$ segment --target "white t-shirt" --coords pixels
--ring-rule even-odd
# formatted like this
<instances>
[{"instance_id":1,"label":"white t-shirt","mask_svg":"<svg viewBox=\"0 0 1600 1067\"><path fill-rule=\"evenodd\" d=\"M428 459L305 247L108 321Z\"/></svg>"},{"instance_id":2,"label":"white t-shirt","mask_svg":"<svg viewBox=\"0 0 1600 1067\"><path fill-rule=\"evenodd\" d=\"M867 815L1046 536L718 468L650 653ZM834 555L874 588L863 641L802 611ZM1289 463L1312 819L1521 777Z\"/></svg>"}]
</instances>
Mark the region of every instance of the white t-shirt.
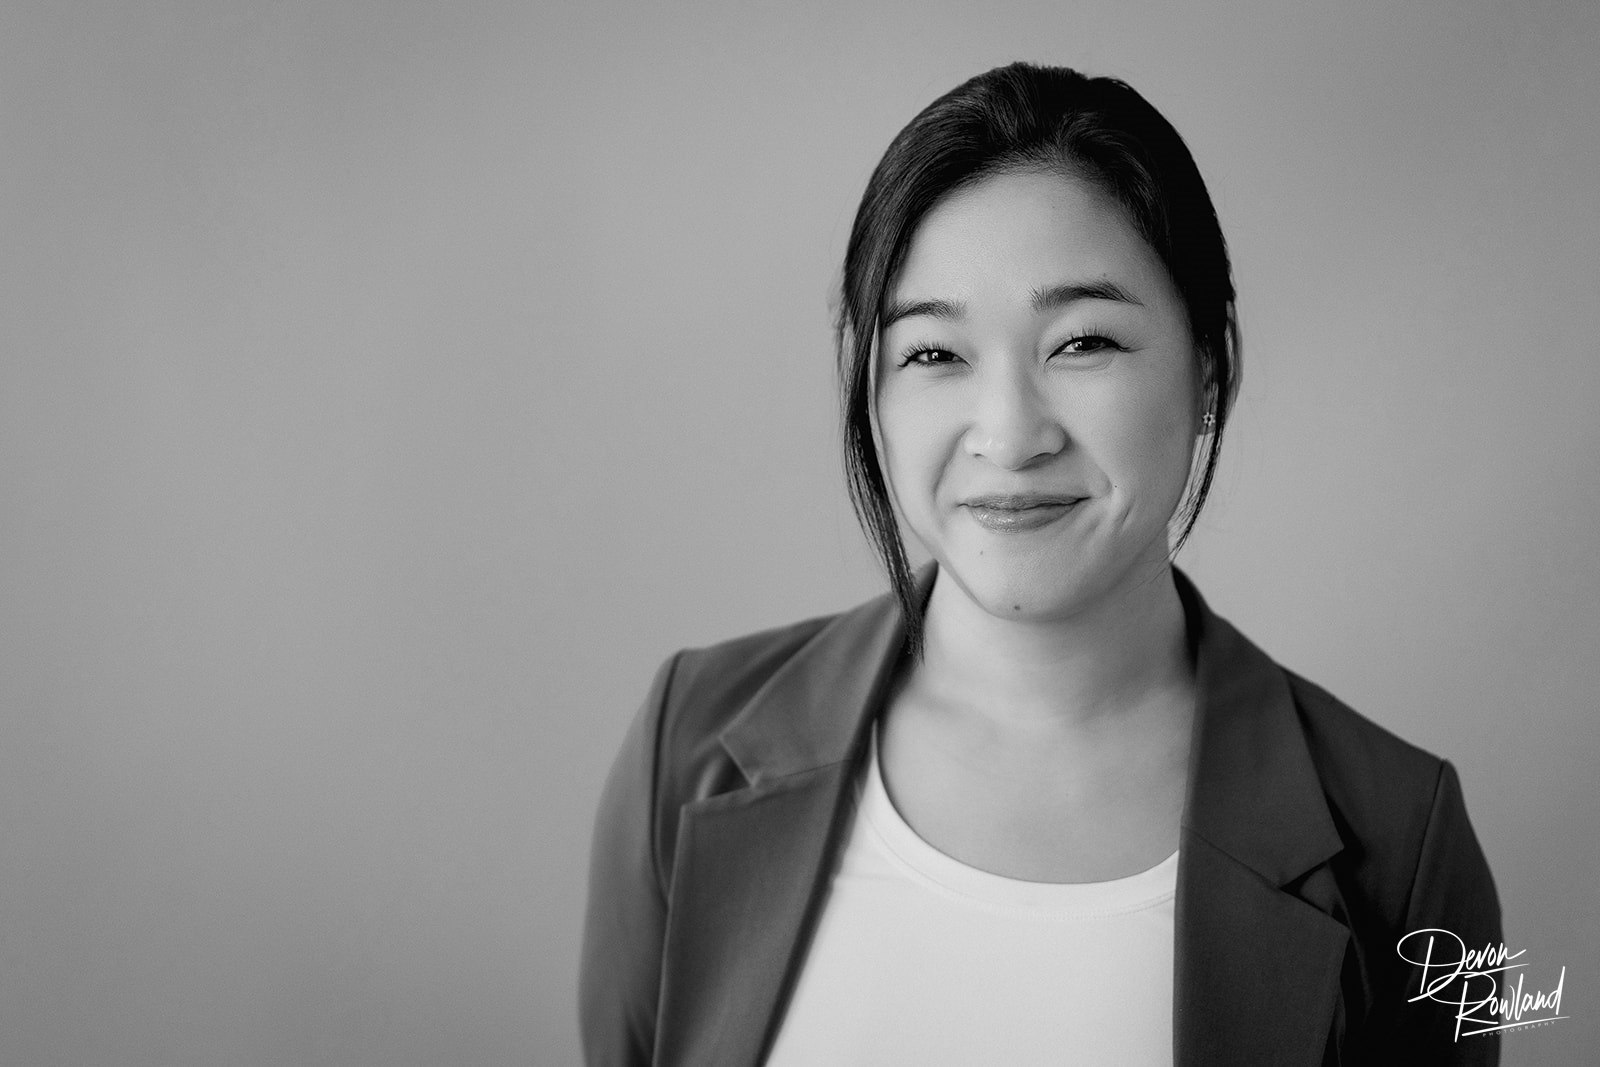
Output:
<instances>
[{"instance_id":1,"label":"white t-shirt","mask_svg":"<svg viewBox=\"0 0 1600 1067\"><path fill-rule=\"evenodd\" d=\"M875 729L865 772L857 786L857 811L825 908L767 1067L807 1067L1064 1064L1171 1065L1172 1055L1173 940L1177 853L1145 872L1108 882L1057 884L1004 878L960 863L924 842L895 810L882 781Z\"/></svg>"}]
</instances>

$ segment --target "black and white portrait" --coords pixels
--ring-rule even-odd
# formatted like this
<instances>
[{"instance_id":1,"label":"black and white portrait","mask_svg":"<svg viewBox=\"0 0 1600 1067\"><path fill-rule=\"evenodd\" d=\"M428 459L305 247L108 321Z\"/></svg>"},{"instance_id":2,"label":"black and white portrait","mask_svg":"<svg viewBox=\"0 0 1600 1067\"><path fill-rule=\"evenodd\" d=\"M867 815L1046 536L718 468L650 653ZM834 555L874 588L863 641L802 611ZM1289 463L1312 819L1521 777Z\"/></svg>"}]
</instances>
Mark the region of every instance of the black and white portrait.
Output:
<instances>
[{"instance_id":1,"label":"black and white portrait","mask_svg":"<svg viewBox=\"0 0 1600 1067\"><path fill-rule=\"evenodd\" d=\"M0 12L4 312L0 325L0 1063L26 1065L707 1064L1587 1062L1598 1040L1600 753L1600 300L1600 12L1585 3L1136 4L82 3L24 2Z\"/></svg>"}]
</instances>

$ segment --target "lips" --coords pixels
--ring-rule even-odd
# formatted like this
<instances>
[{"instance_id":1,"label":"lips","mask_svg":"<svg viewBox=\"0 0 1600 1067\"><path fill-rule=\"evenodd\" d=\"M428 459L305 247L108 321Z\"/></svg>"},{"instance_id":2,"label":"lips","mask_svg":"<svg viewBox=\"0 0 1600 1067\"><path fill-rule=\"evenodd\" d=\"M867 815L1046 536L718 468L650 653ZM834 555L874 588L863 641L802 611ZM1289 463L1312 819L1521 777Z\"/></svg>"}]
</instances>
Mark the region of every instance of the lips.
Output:
<instances>
[{"instance_id":1,"label":"lips","mask_svg":"<svg viewBox=\"0 0 1600 1067\"><path fill-rule=\"evenodd\" d=\"M1021 493L1023 494L994 494L971 497L962 502L964 506L989 510L1009 510L1018 511L1041 507L1069 506L1085 499L1082 495L1065 494Z\"/></svg>"},{"instance_id":2,"label":"lips","mask_svg":"<svg viewBox=\"0 0 1600 1067\"><path fill-rule=\"evenodd\" d=\"M987 529L997 532L1019 532L1039 529L1071 514L1086 497L1062 494L996 494L970 498L962 503L972 518Z\"/></svg>"}]
</instances>

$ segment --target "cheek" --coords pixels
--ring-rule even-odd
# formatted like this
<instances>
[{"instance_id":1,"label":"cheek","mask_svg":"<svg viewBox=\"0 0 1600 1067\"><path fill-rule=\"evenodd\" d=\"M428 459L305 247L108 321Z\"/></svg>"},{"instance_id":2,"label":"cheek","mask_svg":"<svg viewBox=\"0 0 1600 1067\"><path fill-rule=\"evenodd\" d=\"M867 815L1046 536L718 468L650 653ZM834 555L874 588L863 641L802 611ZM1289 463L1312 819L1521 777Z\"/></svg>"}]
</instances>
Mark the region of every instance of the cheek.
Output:
<instances>
[{"instance_id":1,"label":"cheek","mask_svg":"<svg viewBox=\"0 0 1600 1067\"><path fill-rule=\"evenodd\" d=\"M900 407L880 396L875 404L873 421L874 441L879 469L895 511L904 519L903 487L911 481L904 469L910 435Z\"/></svg>"},{"instance_id":2,"label":"cheek","mask_svg":"<svg viewBox=\"0 0 1600 1067\"><path fill-rule=\"evenodd\" d=\"M878 444L886 474L892 474L903 483L899 488L903 491L914 491L919 487L925 487L928 480L942 465L942 458L948 453L945 424L936 406L890 395L880 403L878 417L879 437Z\"/></svg>"},{"instance_id":3,"label":"cheek","mask_svg":"<svg viewBox=\"0 0 1600 1067\"><path fill-rule=\"evenodd\" d=\"M1188 478L1194 439L1189 390L1180 382L1151 382L1121 397L1116 405L1117 417L1102 420L1101 426L1107 472L1123 489L1143 498L1147 505L1165 507L1169 502L1174 508Z\"/></svg>"}]
</instances>

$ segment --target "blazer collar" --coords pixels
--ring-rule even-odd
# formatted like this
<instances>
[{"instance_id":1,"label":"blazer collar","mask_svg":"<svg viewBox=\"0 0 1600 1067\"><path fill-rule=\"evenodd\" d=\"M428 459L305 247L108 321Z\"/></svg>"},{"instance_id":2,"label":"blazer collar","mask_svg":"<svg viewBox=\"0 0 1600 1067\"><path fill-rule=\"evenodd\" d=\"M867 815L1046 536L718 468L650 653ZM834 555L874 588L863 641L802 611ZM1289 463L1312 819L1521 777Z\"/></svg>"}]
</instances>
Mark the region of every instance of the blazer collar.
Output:
<instances>
[{"instance_id":1,"label":"blazer collar","mask_svg":"<svg viewBox=\"0 0 1600 1067\"><path fill-rule=\"evenodd\" d=\"M719 736L724 748L753 786L849 759L856 745L865 741L869 725L882 704L881 697L902 657L905 630L895 597L885 594L837 616L780 668L758 691ZM931 562L915 574L918 600L925 604L937 569Z\"/></svg>"},{"instance_id":2,"label":"blazer collar","mask_svg":"<svg viewBox=\"0 0 1600 1067\"><path fill-rule=\"evenodd\" d=\"M1335 854L1342 847L1299 725L1286 675L1274 661L1210 608L1187 576L1172 568L1196 658L1199 704L1193 730L1184 827L1280 887ZM886 594L836 617L774 675L722 732L720 741L753 787L852 758L863 745L884 691L903 653L904 627L894 598ZM937 567L929 562L915 574L918 596L925 604Z\"/></svg>"}]
</instances>

